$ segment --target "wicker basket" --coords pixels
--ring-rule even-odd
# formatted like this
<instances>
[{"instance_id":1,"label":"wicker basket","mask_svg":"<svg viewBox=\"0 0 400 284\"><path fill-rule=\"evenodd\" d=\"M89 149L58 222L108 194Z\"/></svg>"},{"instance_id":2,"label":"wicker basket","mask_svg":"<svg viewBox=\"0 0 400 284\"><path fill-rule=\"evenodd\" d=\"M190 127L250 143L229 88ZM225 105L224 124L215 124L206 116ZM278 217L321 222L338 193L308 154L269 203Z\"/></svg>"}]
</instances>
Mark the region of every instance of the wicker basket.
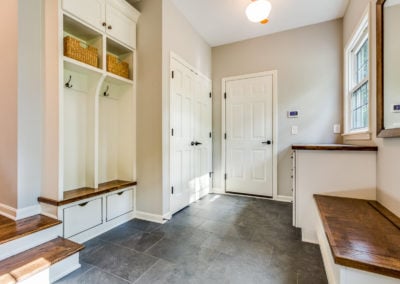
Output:
<instances>
[{"instance_id":1,"label":"wicker basket","mask_svg":"<svg viewBox=\"0 0 400 284\"><path fill-rule=\"evenodd\" d=\"M107 54L106 58L107 62L107 71L125 78L129 78L129 64L120 60L119 59L118 57L110 54Z\"/></svg>"},{"instance_id":2,"label":"wicker basket","mask_svg":"<svg viewBox=\"0 0 400 284\"><path fill-rule=\"evenodd\" d=\"M87 45L84 43L70 36L66 36L65 38L64 36L64 55L79 61L93 66L98 67L98 49L94 47Z\"/></svg>"}]
</instances>

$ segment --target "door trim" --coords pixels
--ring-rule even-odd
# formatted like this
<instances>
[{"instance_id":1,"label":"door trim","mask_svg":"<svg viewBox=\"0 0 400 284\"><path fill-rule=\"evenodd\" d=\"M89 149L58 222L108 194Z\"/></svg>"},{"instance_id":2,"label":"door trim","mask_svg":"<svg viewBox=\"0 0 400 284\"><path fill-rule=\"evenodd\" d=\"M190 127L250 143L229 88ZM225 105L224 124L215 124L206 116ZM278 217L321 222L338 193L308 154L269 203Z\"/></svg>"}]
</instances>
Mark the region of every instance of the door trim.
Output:
<instances>
[{"instance_id":1,"label":"door trim","mask_svg":"<svg viewBox=\"0 0 400 284\"><path fill-rule=\"evenodd\" d=\"M226 82L228 81L244 79L249 79L251 78L272 75L273 86L272 103L272 107L273 111L272 115L273 125L272 138L273 142L272 146L273 166L273 194L272 199L279 199L278 195L277 186L277 147L278 143L277 132L278 126L277 121L277 104L278 90L277 86L278 78L278 72L279 71L275 70L268 71L248 74L230 77L226 77L222 79L221 96L221 170L222 168L221 174L222 188L225 193L229 193L226 190L225 171L226 173L226 139L225 141L224 136L226 129L226 108L224 94L226 91Z\"/></svg>"}]
</instances>

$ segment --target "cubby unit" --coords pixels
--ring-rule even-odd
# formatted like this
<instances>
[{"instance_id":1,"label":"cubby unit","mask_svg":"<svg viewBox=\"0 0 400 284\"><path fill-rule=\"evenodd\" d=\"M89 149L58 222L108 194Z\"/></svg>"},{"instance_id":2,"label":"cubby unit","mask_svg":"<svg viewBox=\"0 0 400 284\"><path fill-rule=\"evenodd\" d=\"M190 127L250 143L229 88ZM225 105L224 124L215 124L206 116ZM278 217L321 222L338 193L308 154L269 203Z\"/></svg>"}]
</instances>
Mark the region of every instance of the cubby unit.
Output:
<instances>
[{"instance_id":1,"label":"cubby unit","mask_svg":"<svg viewBox=\"0 0 400 284\"><path fill-rule=\"evenodd\" d=\"M134 131L135 131L133 122L135 121L134 108L135 110L135 101L132 92L132 85L128 84L115 84L120 82L114 79L106 78L103 83L99 97L99 113L98 117L99 125L98 150L98 182L101 184L115 180L132 181L135 179L134 172L134 158L135 154Z\"/></svg>"},{"instance_id":2,"label":"cubby unit","mask_svg":"<svg viewBox=\"0 0 400 284\"><path fill-rule=\"evenodd\" d=\"M62 121L62 127L63 179L63 191L89 187L95 187L95 153L94 149L95 141L95 100L97 88L97 83L101 74L91 73L84 73L78 72L73 68L68 70L68 65L64 70L64 82L67 82L63 89L62 112L63 112Z\"/></svg>"},{"instance_id":3,"label":"cubby unit","mask_svg":"<svg viewBox=\"0 0 400 284\"><path fill-rule=\"evenodd\" d=\"M121 64L126 64L126 65L128 69L128 76L124 77L119 74L114 73L111 69L112 69L112 66L110 66L108 60L106 59L107 67L106 65L107 74L111 77L118 78L122 78L120 79L125 80L132 81L134 77L134 54L133 50L127 48L121 45L113 40L109 38L107 38L106 43L106 52L108 56L112 56L117 58L117 61L121 62Z\"/></svg>"},{"instance_id":4,"label":"cubby unit","mask_svg":"<svg viewBox=\"0 0 400 284\"><path fill-rule=\"evenodd\" d=\"M63 15L63 34L64 54L66 58L73 59L69 62L74 62L79 65L83 64L88 66L103 69L103 39L104 38L102 34L88 27L82 23L75 19L66 15ZM81 60L75 57L81 52L78 50L83 50L86 52L89 47L92 47L96 49L96 63L89 63L88 55L81 55ZM75 48L71 48L72 52L75 56L67 53L66 42L65 42L68 37L73 39L79 41L79 49Z\"/></svg>"},{"instance_id":5,"label":"cubby unit","mask_svg":"<svg viewBox=\"0 0 400 284\"><path fill-rule=\"evenodd\" d=\"M59 82L58 106L51 110L58 113L58 186L44 191L39 200L43 213L59 219L64 223L62 236L81 242L85 241L112 228L130 220L135 217L136 171L136 92L135 71L136 23L140 14L124 0L54 0L60 2L51 9L57 9L58 18L54 23L59 29L46 40L52 49L57 43L59 47L59 60L53 66L54 79ZM107 53L113 56L114 69L108 72L107 63ZM43 9L45 13L54 11Z\"/></svg>"}]
</instances>

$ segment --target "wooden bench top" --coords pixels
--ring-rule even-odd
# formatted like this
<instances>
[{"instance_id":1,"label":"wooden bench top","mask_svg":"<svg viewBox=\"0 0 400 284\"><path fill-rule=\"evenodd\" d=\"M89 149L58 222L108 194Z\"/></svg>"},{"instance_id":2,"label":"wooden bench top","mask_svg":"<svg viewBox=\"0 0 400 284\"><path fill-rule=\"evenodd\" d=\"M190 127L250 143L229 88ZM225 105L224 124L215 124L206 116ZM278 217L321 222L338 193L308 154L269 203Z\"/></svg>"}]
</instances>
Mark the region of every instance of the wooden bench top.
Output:
<instances>
[{"instance_id":1,"label":"wooden bench top","mask_svg":"<svg viewBox=\"0 0 400 284\"><path fill-rule=\"evenodd\" d=\"M375 201L374 201L328 196L314 195L319 212L335 263L340 265L393 277L400 279L400 229L398 226L400 223L400 219L393 214L384 207Z\"/></svg>"},{"instance_id":2,"label":"wooden bench top","mask_svg":"<svg viewBox=\"0 0 400 284\"><path fill-rule=\"evenodd\" d=\"M37 215L15 221L4 216L0 215L0 244L3 244L12 241L16 239L21 238L39 231L44 230L57 225L61 223L61 221L48 217L44 215Z\"/></svg>"},{"instance_id":3,"label":"wooden bench top","mask_svg":"<svg viewBox=\"0 0 400 284\"><path fill-rule=\"evenodd\" d=\"M62 260L78 252L84 248L84 246L60 237L58 238L8 258L4 260L0 261L0 283L15 283L26 279Z\"/></svg>"},{"instance_id":4,"label":"wooden bench top","mask_svg":"<svg viewBox=\"0 0 400 284\"><path fill-rule=\"evenodd\" d=\"M338 144L296 144L292 145L292 150L303 150L322 151L320 150L329 151L378 151L378 147L376 146L362 146L358 145Z\"/></svg>"},{"instance_id":5,"label":"wooden bench top","mask_svg":"<svg viewBox=\"0 0 400 284\"><path fill-rule=\"evenodd\" d=\"M67 191L64 192L63 200L56 200L44 197L39 197L38 200L40 202L56 206L62 206L68 204L85 199L108 193L122 189L128 187L137 185L137 182L133 181L116 180L100 184L98 188L88 188L88 187Z\"/></svg>"}]
</instances>

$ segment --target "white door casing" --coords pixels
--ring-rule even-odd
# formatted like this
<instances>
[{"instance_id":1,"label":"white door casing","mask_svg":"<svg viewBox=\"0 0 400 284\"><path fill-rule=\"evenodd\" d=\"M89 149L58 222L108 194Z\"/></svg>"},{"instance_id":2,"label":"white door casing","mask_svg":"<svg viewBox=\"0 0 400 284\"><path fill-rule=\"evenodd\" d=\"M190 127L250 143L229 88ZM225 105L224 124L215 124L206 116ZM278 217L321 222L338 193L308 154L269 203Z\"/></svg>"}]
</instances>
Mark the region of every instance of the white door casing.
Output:
<instances>
[{"instance_id":1,"label":"white door casing","mask_svg":"<svg viewBox=\"0 0 400 284\"><path fill-rule=\"evenodd\" d=\"M276 197L276 144L276 116L276 72L272 71L223 79L222 140L223 177L224 188L226 192L238 193L271 197Z\"/></svg>"},{"instance_id":2,"label":"white door casing","mask_svg":"<svg viewBox=\"0 0 400 284\"><path fill-rule=\"evenodd\" d=\"M170 122L171 126L170 159L170 176L171 188L170 209L171 213L175 213L209 192L211 185L211 179L209 174L212 170L212 139L209 134L212 130L212 101L210 97L211 81L197 74L175 58L171 56L171 71L174 74L171 80L171 101Z\"/></svg>"}]
</instances>

